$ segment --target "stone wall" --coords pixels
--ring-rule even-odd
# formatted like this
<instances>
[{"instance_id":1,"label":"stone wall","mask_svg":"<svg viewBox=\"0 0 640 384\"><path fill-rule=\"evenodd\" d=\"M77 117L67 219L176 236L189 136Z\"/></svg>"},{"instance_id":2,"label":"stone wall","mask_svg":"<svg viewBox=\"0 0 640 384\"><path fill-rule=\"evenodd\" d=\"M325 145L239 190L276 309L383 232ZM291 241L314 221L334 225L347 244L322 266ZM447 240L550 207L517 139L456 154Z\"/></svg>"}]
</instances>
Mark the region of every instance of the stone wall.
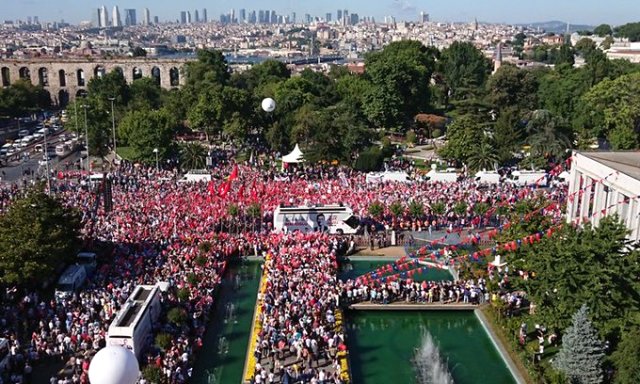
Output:
<instances>
[{"instance_id":1,"label":"stone wall","mask_svg":"<svg viewBox=\"0 0 640 384\"><path fill-rule=\"evenodd\" d=\"M85 92L89 82L93 77L102 75L115 70L121 70L128 84L133 83L135 71L137 77L155 77L162 88L169 89L175 88L183 85L185 80L184 71L185 65L190 59L120 58L122 59L100 60L88 58L86 59L65 59L55 60L33 59L28 60L20 59L0 59L0 84L4 87L14 83L22 78L27 78L35 85L41 85L50 93L53 104L63 106Z\"/></svg>"}]
</instances>

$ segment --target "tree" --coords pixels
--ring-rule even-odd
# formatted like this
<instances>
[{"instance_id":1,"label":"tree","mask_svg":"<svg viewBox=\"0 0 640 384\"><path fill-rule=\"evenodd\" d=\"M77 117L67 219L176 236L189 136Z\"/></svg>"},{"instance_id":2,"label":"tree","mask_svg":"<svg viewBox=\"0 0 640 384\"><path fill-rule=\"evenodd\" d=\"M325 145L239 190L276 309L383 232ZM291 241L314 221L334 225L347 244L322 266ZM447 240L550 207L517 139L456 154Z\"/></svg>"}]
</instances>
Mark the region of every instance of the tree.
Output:
<instances>
[{"instance_id":1,"label":"tree","mask_svg":"<svg viewBox=\"0 0 640 384\"><path fill-rule=\"evenodd\" d=\"M593 30L594 34L600 37L603 37L612 35L613 31L610 25L608 24L600 24Z\"/></svg>"},{"instance_id":2,"label":"tree","mask_svg":"<svg viewBox=\"0 0 640 384\"><path fill-rule=\"evenodd\" d=\"M129 109L137 110L146 108L151 109L158 109L162 107L163 103L163 93L162 89L155 80L149 77L144 77L134 81L129 87L130 100L128 105Z\"/></svg>"},{"instance_id":3,"label":"tree","mask_svg":"<svg viewBox=\"0 0 640 384\"><path fill-rule=\"evenodd\" d=\"M575 54L573 48L568 44L563 44L559 49L555 58L554 64L557 66L566 65L573 66L575 63Z\"/></svg>"},{"instance_id":4,"label":"tree","mask_svg":"<svg viewBox=\"0 0 640 384\"><path fill-rule=\"evenodd\" d=\"M451 122L447 129L447 142L445 146L439 150L439 154L445 159L466 164L471 156L475 153L477 144L484 140L484 133L480 124L472 117L467 114Z\"/></svg>"},{"instance_id":5,"label":"tree","mask_svg":"<svg viewBox=\"0 0 640 384\"><path fill-rule=\"evenodd\" d=\"M512 108L516 108L520 110L531 110L535 109L538 102L537 96L538 84L538 79L535 73L529 70L523 70L508 64L500 67L497 72L490 77L487 83L488 94L487 96L490 102L499 109Z\"/></svg>"},{"instance_id":6,"label":"tree","mask_svg":"<svg viewBox=\"0 0 640 384\"><path fill-rule=\"evenodd\" d=\"M583 57L584 57L588 56L591 52L597 49L595 42L592 39L588 38L582 38L575 44L574 48L577 53Z\"/></svg>"},{"instance_id":7,"label":"tree","mask_svg":"<svg viewBox=\"0 0 640 384\"><path fill-rule=\"evenodd\" d=\"M450 46L442 51L441 64L441 71L450 90L454 99L463 99L469 97L470 92L482 88L490 74L491 68L491 64L481 51L472 44L468 42L462 42L456 41Z\"/></svg>"},{"instance_id":8,"label":"tree","mask_svg":"<svg viewBox=\"0 0 640 384\"><path fill-rule=\"evenodd\" d=\"M402 216L404 213L405 208L400 200L394 202L389 206L389 210L395 218Z\"/></svg>"},{"instance_id":9,"label":"tree","mask_svg":"<svg viewBox=\"0 0 640 384\"><path fill-rule=\"evenodd\" d=\"M286 80L291 77L291 73L284 62L276 60L267 60L263 62L253 65L250 69L233 76L232 77L232 82L236 87L251 90L258 88L270 83L278 83Z\"/></svg>"},{"instance_id":10,"label":"tree","mask_svg":"<svg viewBox=\"0 0 640 384\"><path fill-rule=\"evenodd\" d=\"M629 23L619 26L614 29L615 35L617 37L623 37L628 38L630 42L635 42L640 41L640 22L633 23Z\"/></svg>"},{"instance_id":11,"label":"tree","mask_svg":"<svg viewBox=\"0 0 640 384\"><path fill-rule=\"evenodd\" d=\"M0 281L4 284L37 285L54 275L57 269L72 260L79 245L79 238L81 222L78 212L65 207L61 202L38 190L33 189L26 196L13 202L9 208L0 218Z\"/></svg>"},{"instance_id":12,"label":"tree","mask_svg":"<svg viewBox=\"0 0 640 384\"><path fill-rule=\"evenodd\" d=\"M143 48L139 46L137 46L131 50L132 57L146 57L147 55L147 51Z\"/></svg>"},{"instance_id":13,"label":"tree","mask_svg":"<svg viewBox=\"0 0 640 384\"><path fill-rule=\"evenodd\" d=\"M614 382L618 384L634 384L640 382L640 366L638 363L640 360L640 328L636 325L634 328L624 333L620 342L611 357L616 370Z\"/></svg>"},{"instance_id":14,"label":"tree","mask_svg":"<svg viewBox=\"0 0 640 384\"><path fill-rule=\"evenodd\" d=\"M177 123L174 116L165 108L156 111L150 110L129 111L122 121L119 127L121 136L126 137L128 144L133 148L133 160L151 164L155 162L156 156L154 149L158 149L157 155L159 159L163 159L167 156L171 149L172 141Z\"/></svg>"},{"instance_id":15,"label":"tree","mask_svg":"<svg viewBox=\"0 0 640 384\"><path fill-rule=\"evenodd\" d=\"M477 147L475 151L469 156L468 161L468 165L470 169L476 171L489 169L493 169L498 163L498 157L496 149L489 139L484 138Z\"/></svg>"},{"instance_id":16,"label":"tree","mask_svg":"<svg viewBox=\"0 0 640 384\"><path fill-rule=\"evenodd\" d=\"M614 80L606 79L599 83L583 96L580 102L586 128L591 135L597 137L608 137L614 149L620 150L637 148L638 142L638 130L640 126L640 73L632 73L620 77Z\"/></svg>"},{"instance_id":17,"label":"tree","mask_svg":"<svg viewBox=\"0 0 640 384\"><path fill-rule=\"evenodd\" d=\"M0 88L0 115L6 116L17 117L21 116L25 113L41 109L48 109L51 105L51 98L49 92L45 90L42 86L33 86L30 81L24 79L20 79L8 87L4 88Z\"/></svg>"},{"instance_id":18,"label":"tree","mask_svg":"<svg viewBox=\"0 0 640 384\"><path fill-rule=\"evenodd\" d=\"M379 218L383 216L384 210L384 206L378 201L373 201L369 206L368 211L370 216L375 218Z\"/></svg>"},{"instance_id":19,"label":"tree","mask_svg":"<svg viewBox=\"0 0 640 384\"><path fill-rule=\"evenodd\" d=\"M530 155L532 159L548 159L552 158L559 159L566 155L566 150L572 146L572 144L569 138L568 128L562 119L555 117L551 112L544 110L536 110L529 114L525 130L528 136L525 141L530 147Z\"/></svg>"},{"instance_id":20,"label":"tree","mask_svg":"<svg viewBox=\"0 0 640 384\"><path fill-rule=\"evenodd\" d=\"M365 61L367 70L366 75L371 82L371 86L364 96L364 114L374 126L381 127L396 128L401 127L412 119L418 113L429 110L430 98L429 82L435 67L435 60L436 52L417 41L406 40L391 43L381 51L368 54Z\"/></svg>"},{"instance_id":21,"label":"tree","mask_svg":"<svg viewBox=\"0 0 640 384\"><path fill-rule=\"evenodd\" d=\"M412 200L409 204L408 208L408 212L411 217L415 219L423 218L424 214L424 207L423 203L417 200Z\"/></svg>"},{"instance_id":22,"label":"tree","mask_svg":"<svg viewBox=\"0 0 640 384\"><path fill-rule=\"evenodd\" d=\"M206 148L199 143L195 142L193 143L187 143L180 145L180 150L179 154L181 167L185 170L200 169L204 169L206 162Z\"/></svg>"},{"instance_id":23,"label":"tree","mask_svg":"<svg viewBox=\"0 0 640 384\"><path fill-rule=\"evenodd\" d=\"M186 88L190 89L197 92L200 86L206 83L210 85L226 85L230 77L228 65L222 52L217 50L198 50L196 53L197 61L189 62L186 66L186 73L187 77L186 84Z\"/></svg>"},{"instance_id":24,"label":"tree","mask_svg":"<svg viewBox=\"0 0 640 384\"><path fill-rule=\"evenodd\" d=\"M602 343L599 339L597 333L588 317L589 310L586 304L583 304L581 308L573 315L572 324L565 332L562 338L562 346L558 354L553 362L553 366L564 374L568 378L571 383L580 384L596 384L604 382L602 367L602 362L605 356Z\"/></svg>"},{"instance_id":25,"label":"tree","mask_svg":"<svg viewBox=\"0 0 640 384\"><path fill-rule=\"evenodd\" d=\"M513 159L515 152L519 151L523 138L523 131L520 123L519 112L514 108L510 108L501 111L498 116L494 127L493 136L496 152L497 159L500 164L505 164Z\"/></svg>"},{"instance_id":26,"label":"tree","mask_svg":"<svg viewBox=\"0 0 640 384\"><path fill-rule=\"evenodd\" d=\"M111 101L108 99L115 97L115 104L120 105L127 105L129 101L129 87L123 73L117 70L114 70L101 76L96 76L91 79L88 84L88 95L96 109L108 111L111 111Z\"/></svg>"}]
</instances>

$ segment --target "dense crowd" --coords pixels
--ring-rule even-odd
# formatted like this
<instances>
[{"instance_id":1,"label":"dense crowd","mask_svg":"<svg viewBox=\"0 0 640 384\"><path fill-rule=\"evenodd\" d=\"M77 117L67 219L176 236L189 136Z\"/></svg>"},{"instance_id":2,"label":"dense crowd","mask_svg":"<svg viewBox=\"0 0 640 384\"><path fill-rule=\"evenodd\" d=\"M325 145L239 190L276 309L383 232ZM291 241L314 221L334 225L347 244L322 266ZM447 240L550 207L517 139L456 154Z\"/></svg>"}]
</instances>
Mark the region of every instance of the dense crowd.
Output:
<instances>
[{"instance_id":1,"label":"dense crowd","mask_svg":"<svg viewBox=\"0 0 640 384\"><path fill-rule=\"evenodd\" d=\"M336 356L345 349L344 336L334 324L339 301L366 300L385 302L399 300L422 302L443 301L480 302L485 299L484 281L448 283L401 281L358 286L354 282L341 284L336 280L337 252L349 246L336 238L320 233L279 234L270 232L274 209L281 204L299 205L344 203L366 222L370 204L376 200L387 206L396 201L420 200L426 207L424 217L393 216L388 212L375 220L389 227L414 228L480 226L497 219L497 213L478 214L474 208L479 202L494 206L532 198L541 192L554 199L563 199L561 190L540 191L508 185L482 187L473 182L404 184L398 183L366 184L364 175L346 169L315 167L299 173L288 172L286 181L277 170L261 171L245 166L240 167L240 178L232 183L228 195L219 196L218 187L227 181L233 167L228 166L212 171L212 183L180 183L176 171L158 170L125 164L108 176L112 182L114 210L108 213L96 201L96 194L87 183L66 179L57 182L53 190L70 206L80 208L83 213L83 234L89 242L113 244L107 263L97 270L83 290L64 300L44 300L35 293L15 289L6 292L0 315L0 327L10 340L11 382L28 381L33 366L40 360L59 359L67 362L64 375L52 378L51 383L87 383L88 362L93 354L104 345L108 326L136 285L167 281L170 288L162 294L163 308L177 308L187 315L181 324L169 321L165 313L154 331L171 335L171 345L163 349L151 347L145 355L146 363L160 368L169 383L183 383L189 380L195 354L201 346L209 311L215 300L214 291L224 274L229 258L235 255L273 255L268 265L268 288L261 302L263 307L262 330L254 353L257 359L255 383L282 382L339 383L342 369ZM260 204L259 226L245 227L235 235L228 232L228 205L237 203L242 213L251 204ZM0 189L0 210L6 208L18 189ZM437 202L443 202L448 209L438 214L429 208ZM453 207L462 200L468 205L465 213L454 213ZM296 361L285 366L284 361Z\"/></svg>"}]
</instances>

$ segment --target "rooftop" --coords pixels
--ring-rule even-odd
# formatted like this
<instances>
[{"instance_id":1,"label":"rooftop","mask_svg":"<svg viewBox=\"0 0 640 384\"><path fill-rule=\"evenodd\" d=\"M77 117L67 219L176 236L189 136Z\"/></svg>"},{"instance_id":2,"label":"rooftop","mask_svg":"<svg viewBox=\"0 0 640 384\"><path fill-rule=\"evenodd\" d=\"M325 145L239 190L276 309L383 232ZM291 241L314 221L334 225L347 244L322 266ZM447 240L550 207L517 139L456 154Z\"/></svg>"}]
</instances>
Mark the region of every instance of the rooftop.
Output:
<instances>
[{"instance_id":1,"label":"rooftop","mask_svg":"<svg viewBox=\"0 0 640 384\"><path fill-rule=\"evenodd\" d=\"M630 152L632 151L623 151L621 152L578 152L582 155L591 159L599 162L609 167L636 179L640 180L640 151Z\"/></svg>"}]
</instances>

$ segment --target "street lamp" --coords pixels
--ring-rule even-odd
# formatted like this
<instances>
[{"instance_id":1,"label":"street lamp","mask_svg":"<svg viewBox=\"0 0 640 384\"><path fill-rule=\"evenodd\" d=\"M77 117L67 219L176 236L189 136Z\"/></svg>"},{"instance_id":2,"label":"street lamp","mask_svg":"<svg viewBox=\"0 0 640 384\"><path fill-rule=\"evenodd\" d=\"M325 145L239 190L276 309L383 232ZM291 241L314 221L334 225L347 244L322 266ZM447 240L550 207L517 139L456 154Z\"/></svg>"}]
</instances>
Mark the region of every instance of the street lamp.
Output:
<instances>
[{"instance_id":1,"label":"street lamp","mask_svg":"<svg viewBox=\"0 0 640 384\"><path fill-rule=\"evenodd\" d=\"M47 192L50 196L51 192L50 172L49 163L48 149L47 138L47 133L49 129L50 128L46 127L44 129L44 152L46 167Z\"/></svg>"},{"instance_id":2,"label":"street lamp","mask_svg":"<svg viewBox=\"0 0 640 384\"><path fill-rule=\"evenodd\" d=\"M111 102L112 123L113 146L114 156L114 160L117 155L116 135L115 122L114 103L116 99L115 97L108 97Z\"/></svg>"},{"instance_id":3,"label":"street lamp","mask_svg":"<svg viewBox=\"0 0 640 384\"><path fill-rule=\"evenodd\" d=\"M154 148L153 151L155 153L156 163L156 170L159 171L159 160L158 155L159 151L158 148Z\"/></svg>"},{"instance_id":4,"label":"street lamp","mask_svg":"<svg viewBox=\"0 0 640 384\"><path fill-rule=\"evenodd\" d=\"M84 108L84 112L85 138L86 145L87 161L87 171L90 172L90 162L89 141L88 133L87 118L87 110L90 106L86 104L83 104L82 107Z\"/></svg>"}]
</instances>

